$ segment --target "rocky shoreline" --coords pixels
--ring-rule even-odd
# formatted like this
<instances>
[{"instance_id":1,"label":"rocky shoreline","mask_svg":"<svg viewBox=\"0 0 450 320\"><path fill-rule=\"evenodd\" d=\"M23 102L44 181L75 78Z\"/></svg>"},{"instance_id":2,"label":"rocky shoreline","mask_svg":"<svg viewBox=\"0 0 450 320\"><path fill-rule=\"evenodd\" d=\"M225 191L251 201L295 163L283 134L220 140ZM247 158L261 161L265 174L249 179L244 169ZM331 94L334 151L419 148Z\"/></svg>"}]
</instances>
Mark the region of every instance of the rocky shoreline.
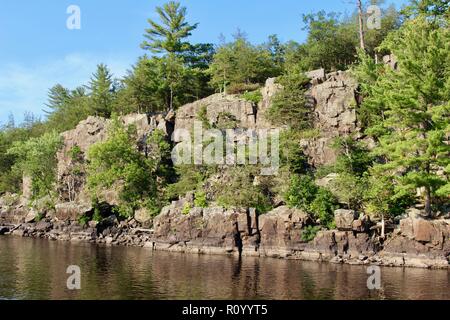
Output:
<instances>
[{"instance_id":1,"label":"rocky shoreline","mask_svg":"<svg viewBox=\"0 0 450 320\"><path fill-rule=\"evenodd\" d=\"M91 221L83 225L73 220L60 220L55 216L46 217L37 222L32 221L0 227L0 235L40 238L58 241L83 242L103 245L144 247L153 250L197 254L235 255L265 257L360 265L375 265L397 267L413 267L435 269L448 269L450 265L450 245L448 237L450 226L449 220L429 220L408 217L400 221L399 227L383 240L367 228L367 223L361 218L351 219L352 212L338 212L335 219L340 228L336 230L320 230L312 241L303 241L302 236L306 226L312 223L309 217L301 211L283 206L259 217L253 210L228 210L221 208L192 208L189 214L183 214L182 209L186 200L180 200L165 208L151 223L151 229L134 219L120 221L114 216L107 217L99 223Z\"/></svg>"},{"instance_id":2,"label":"rocky shoreline","mask_svg":"<svg viewBox=\"0 0 450 320\"><path fill-rule=\"evenodd\" d=\"M276 209L259 216L254 209L225 209L218 206L213 200L206 204L210 208L196 208L193 193L176 195L183 198L162 209L159 215L153 218L145 208L135 211L133 219L121 220L113 215L113 208L120 204L119 188L112 187L97 195L96 204L103 204L107 207L101 214L101 222L87 221L94 218L93 202L86 186L86 174L84 166L88 162L87 155L91 146L106 139L111 120L91 116L77 125L73 130L62 133L63 145L57 154L57 181L54 188L59 198L53 200L44 198L32 201L31 180L24 175L21 195L3 194L0 198L0 235L5 234L65 241L80 241L98 244L147 247L151 249L201 254L218 254L266 257L367 265L432 268L449 268L450 250L450 212L435 212L435 220L422 217L419 209L414 208L386 227L386 236L382 236L380 224L375 224L364 214L342 209L335 211L336 230L320 229L319 223L300 210L287 208L282 200L274 199L272 204ZM314 128L319 134L303 139L300 146L307 157L309 166L318 167L335 163L338 153L329 145L338 137L344 137L354 134L359 139L363 139L354 106L358 104L356 91L357 85L348 72L339 71L327 74L322 68L308 75L312 78L308 95L314 107L315 119ZM148 149L147 141L148 135L158 128L169 140L175 129L190 131L201 110L206 111L206 119L210 125L216 126L224 113L229 115L239 123L238 129L271 129L271 125L264 116L279 88L274 79L268 79L261 91L262 100L256 104L236 95L215 94L166 114L131 114L120 117L124 125L133 125L136 129L136 147L143 152ZM226 185L227 168L216 177L211 177L207 182L220 181ZM315 183L324 187L337 175L332 173ZM71 154L75 147L79 152L79 159L74 159Z\"/></svg>"}]
</instances>

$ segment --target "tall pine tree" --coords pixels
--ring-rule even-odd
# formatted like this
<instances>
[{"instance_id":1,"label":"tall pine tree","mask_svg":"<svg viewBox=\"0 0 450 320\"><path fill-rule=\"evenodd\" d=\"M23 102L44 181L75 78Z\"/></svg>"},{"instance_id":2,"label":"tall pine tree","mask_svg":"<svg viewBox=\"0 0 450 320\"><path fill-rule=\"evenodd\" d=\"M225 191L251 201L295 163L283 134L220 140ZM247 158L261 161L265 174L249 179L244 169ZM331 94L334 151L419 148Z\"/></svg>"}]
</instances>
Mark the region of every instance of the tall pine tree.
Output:
<instances>
[{"instance_id":1,"label":"tall pine tree","mask_svg":"<svg viewBox=\"0 0 450 320\"><path fill-rule=\"evenodd\" d=\"M450 32L448 19L443 18L438 24L421 14L415 18L406 22L399 31L389 35L383 44L382 48L390 51L397 57L399 70L392 70L387 67L383 70L383 74L374 84L375 88L370 91L371 97L370 102L379 101L383 106L383 111L378 128L382 128L378 146L374 153L382 159L381 163L375 166L373 170L390 179L394 185L394 197L399 197L420 191L423 206L427 215L431 215L433 205L439 197L448 198L449 194L450 156Z\"/></svg>"},{"instance_id":2,"label":"tall pine tree","mask_svg":"<svg viewBox=\"0 0 450 320\"><path fill-rule=\"evenodd\" d=\"M93 74L89 83L88 89L90 90L91 101L91 105L92 111L95 115L105 117L110 117L113 106L114 96L114 90L113 85L112 76L107 66L103 64L99 64L95 73Z\"/></svg>"}]
</instances>

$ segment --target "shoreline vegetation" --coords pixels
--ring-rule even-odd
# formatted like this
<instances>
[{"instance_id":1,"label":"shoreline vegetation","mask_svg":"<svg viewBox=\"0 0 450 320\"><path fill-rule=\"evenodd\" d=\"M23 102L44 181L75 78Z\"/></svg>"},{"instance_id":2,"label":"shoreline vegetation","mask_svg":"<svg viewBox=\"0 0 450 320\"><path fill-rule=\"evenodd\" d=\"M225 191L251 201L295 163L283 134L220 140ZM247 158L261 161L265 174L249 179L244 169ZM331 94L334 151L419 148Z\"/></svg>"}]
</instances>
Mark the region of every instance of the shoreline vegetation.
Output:
<instances>
[{"instance_id":1,"label":"shoreline vegetation","mask_svg":"<svg viewBox=\"0 0 450 320\"><path fill-rule=\"evenodd\" d=\"M380 28L370 28L364 23L362 6L350 17L342 18L336 13L321 12L303 16L308 36L305 43L282 42L272 34L265 44L255 45L239 29L232 41L216 45L209 43L190 44L189 37L200 25L186 21L186 9L173 0L156 9L159 19L150 19L141 48L146 51L123 79L115 79L106 65L100 64L88 84L71 90L58 84L49 90L48 113L44 121L28 113L23 125L16 125L12 117L0 130L0 234L115 245L149 247L153 249L197 253L237 254L341 263L430 268L450 268L450 7L445 1L419 0L397 11L394 7L382 8ZM178 130L193 131L195 121L210 131L234 133L232 144L249 143L245 130L280 129L278 175L261 176L262 165L244 164L227 165L198 163L174 165L172 152L180 143L174 133ZM201 150L208 150L210 141L202 141Z\"/></svg>"}]
</instances>

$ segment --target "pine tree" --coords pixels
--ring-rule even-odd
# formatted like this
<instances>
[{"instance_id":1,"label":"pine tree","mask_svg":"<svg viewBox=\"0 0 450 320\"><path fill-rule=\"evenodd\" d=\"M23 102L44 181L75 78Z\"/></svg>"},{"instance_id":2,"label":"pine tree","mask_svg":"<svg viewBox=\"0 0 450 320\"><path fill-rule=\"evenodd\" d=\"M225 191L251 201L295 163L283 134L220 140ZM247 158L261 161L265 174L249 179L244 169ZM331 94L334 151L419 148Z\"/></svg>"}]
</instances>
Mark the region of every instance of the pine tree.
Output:
<instances>
[{"instance_id":1,"label":"pine tree","mask_svg":"<svg viewBox=\"0 0 450 320\"><path fill-rule=\"evenodd\" d=\"M147 32L143 35L147 39L140 45L144 49L149 50L155 53L172 53L179 54L190 49L190 44L182 40L190 36L192 31L196 29L198 24L190 25L186 20L186 7L181 7L179 2L171 1L161 7L157 7L156 10L162 23L159 23L151 19L147 19L151 27L145 30Z\"/></svg>"},{"instance_id":2,"label":"pine tree","mask_svg":"<svg viewBox=\"0 0 450 320\"><path fill-rule=\"evenodd\" d=\"M70 98L70 91L66 88L59 84L57 84L49 90L48 97L48 103L45 105L51 109L50 111L46 111L47 114L51 114L51 113L61 109L64 108L64 107Z\"/></svg>"},{"instance_id":3,"label":"pine tree","mask_svg":"<svg viewBox=\"0 0 450 320\"><path fill-rule=\"evenodd\" d=\"M107 66L103 64L97 65L97 71L93 74L89 83L88 89L90 90L91 104L92 111L95 115L105 117L110 117L114 99L113 89L113 85L112 76Z\"/></svg>"},{"instance_id":4,"label":"pine tree","mask_svg":"<svg viewBox=\"0 0 450 320\"><path fill-rule=\"evenodd\" d=\"M379 139L379 144L374 153L382 159L382 163L373 169L392 179L395 187L395 197L400 197L406 194L414 194L418 188L422 190L422 202L428 215L432 213L432 205L439 196L448 197L450 166L450 146L449 142L450 120L450 33L447 20L443 19L437 24L432 22L423 15L419 15L416 19L407 21L399 31L388 36L382 47L392 52L398 58L399 70L395 71L386 67L382 76L374 84L377 88L371 91L373 101L381 101L385 108L380 125L385 130Z\"/></svg>"}]
</instances>

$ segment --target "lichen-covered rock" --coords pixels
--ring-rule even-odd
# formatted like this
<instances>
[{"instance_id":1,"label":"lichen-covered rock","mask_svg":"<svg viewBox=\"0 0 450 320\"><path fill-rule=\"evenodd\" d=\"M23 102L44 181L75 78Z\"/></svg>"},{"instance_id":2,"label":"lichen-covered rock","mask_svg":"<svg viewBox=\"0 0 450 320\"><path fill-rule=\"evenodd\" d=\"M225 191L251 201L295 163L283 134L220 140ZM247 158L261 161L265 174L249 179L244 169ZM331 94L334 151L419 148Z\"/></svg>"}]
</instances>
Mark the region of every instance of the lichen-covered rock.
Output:
<instances>
[{"instance_id":1,"label":"lichen-covered rock","mask_svg":"<svg viewBox=\"0 0 450 320\"><path fill-rule=\"evenodd\" d=\"M175 126L175 130L180 130L182 129L191 131L195 121L201 121L198 116L201 110L206 109L206 117L210 125L218 125L221 116L226 115L230 115L233 119L239 128L255 128L256 124L256 108L253 103L245 100L236 95L227 95L218 93L195 102L185 105L178 109L176 116Z\"/></svg>"},{"instance_id":2,"label":"lichen-covered rock","mask_svg":"<svg viewBox=\"0 0 450 320\"><path fill-rule=\"evenodd\" d=\"M337 71L332 73L326 74L322 81L313 82L309 91L309 95L314 102L314 111L315 115L314 124L314 128L321 133L318 137L303 140L301 144L305 153L309 158L311 164L315 166L331 164L336 160L337 156L336 150L331 147L332 142L336 137L343 136L353 133L358 132L356 109L358 103L356 97L357 83L348 72Z\"/></svg>"},{"instance_id":3,"label":"lichen-covered rock","mask_svg":"<svg viewBox=\"0 0 450 320\"><path fill-rule=\"evenodd\" d=\"M358 218L358 214L353 210L339 209L334 212L336 226L338 230L348 231L353 230L353 222Z\"/></svg>"},{"instance_id":4,"label":"lichen-covered rock","mask_svg":"<svg viewBox=\"0 0 450 320\"><path fill-rule=\"evenodd\" d=\"M283 250L297 247L303 244L302 235L304 227L311 224L312 220L307 214L300 210L296 209L292 209L286 206L282 206L271 211L259 217L259 225L261 237L261 246L262 250L274 250L278 249Z\"/></svg>"},{"instance_id":5,"label":"lichen-covered rock","mask_svg":"<svg viewBox=\"0 0 450 320\"><path fill-rule=\"evenodd\" d=\"M143 227L147 227L151 226L153 218L148 209L144 208L143 208L141 209L140 209L135 212L134 219L142 225Z\"/></svg>"},{"instance_id":6,"label":"lichen-covered rock","mask_svg":"<svg viewBox=\"0 0 450 320\"><path fill-rule=\"evenodd\" d=\"M59 220L66 220L77 221L79 217L88 212L92 210L92 206L78 203L76 202L67 202L69 203L65 203L57 204L55 207L55 217Z\"/></svg>"},{"instance_id":7,"label":"lichen-covered rock","mask_svg":"<svg viewBox=\"0 0 450 320\"><path fill-rule=\"evenodd\" d=\"M400 230L401 234L409 239L424 243L429 243L435 246L442 246L445 241L449 242L450 234L450 220L430 220L410 218L407 218L400 221Z\"/></svg>"},{"instance_id":8,"label":"lichen-covered rock","mask_svg":"<svg viewBox=\"0 0 450 320\"><path fill-rule=\"evenodd\" d=\"M152 238L156 241L173 245L178 244L186 245L188 243L194 243L198 246L209 246L223 249L224 251L233 249L233 232L239 212L232 210L226 210L222 208L194 208L190 210L189 214L183 214L183 208L175 202L171 205L163 208L161 214L156 217L153 222L154 233Z\"/></svg>"},{"instance_id":9,"label":"lichen-covered rock","mask_svg":"<svg viewBox=\"0 0 450 320\"><path fill-rule=\"evenodd\" d=\"M261 89L262 95L262 99L258 105L256 117L256 127L262 129L274 127L271 123L266 117L266 113L271 106L273 99L278 92L282 89L281 85L276 83L276 78L270 78L266 80L265 86Z\"/></svg>"},{"instance_id":10,"label":"lichen-covered rock","mask_svg":"<svg viewBox=\"0 0 450 320\"><path fill-rule=\"evenodd\" d=\"M377 252L377 248L374 243L370 238L368 234L357 234L355 235L349 232L328 230L326 231L320 231L312 242L308 243L304 250L311 252L317 252L321 253L324 259L329 259L335 256L340 255L340 256L347 255L354 258L359 257L361 255L372 255Z\"/></svg>"}]
</instances>

